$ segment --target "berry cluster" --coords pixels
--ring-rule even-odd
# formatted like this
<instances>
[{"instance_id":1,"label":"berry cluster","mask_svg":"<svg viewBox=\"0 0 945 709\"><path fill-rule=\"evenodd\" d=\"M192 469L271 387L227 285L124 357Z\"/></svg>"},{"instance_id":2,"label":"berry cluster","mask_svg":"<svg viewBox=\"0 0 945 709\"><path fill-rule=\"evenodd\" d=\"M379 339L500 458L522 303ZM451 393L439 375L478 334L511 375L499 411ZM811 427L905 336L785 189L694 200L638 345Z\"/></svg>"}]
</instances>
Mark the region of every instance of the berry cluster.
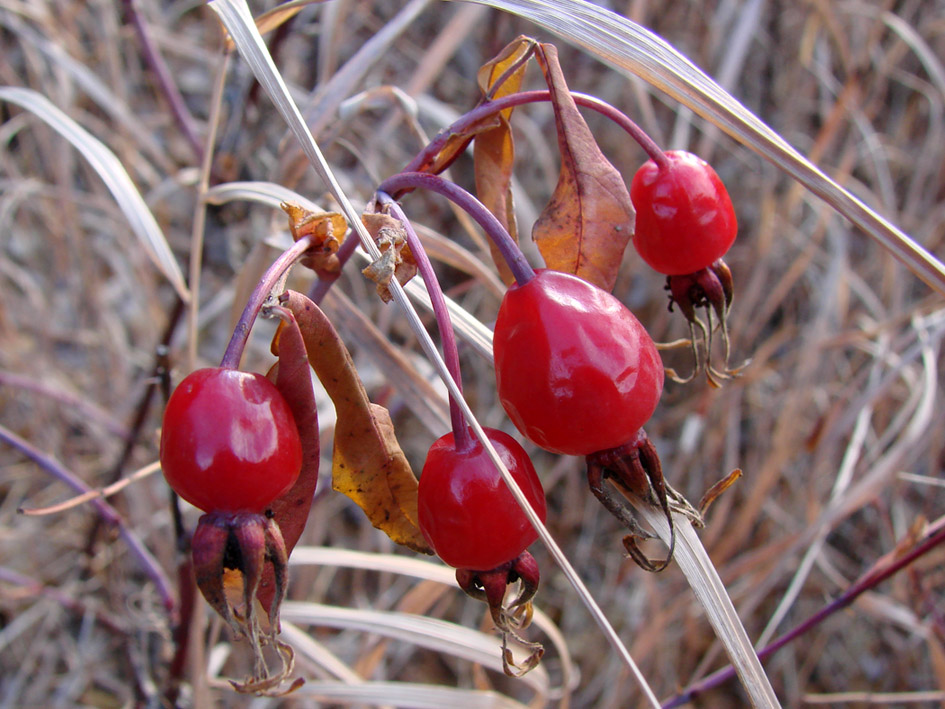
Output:
<instances>
[{"instance_id":1,"label":"berry cluster","mask_svg":"<svg viewBox=\"0 0 945 709\"><path fill-rule=\"evenodd\" d=\"M493 347L497 395L512 424L526 440L552 453L585 457L592 494L630 530L623 544L640 566L657 571L671 561L674 537L665 559L654 563L640 551L635 540L651 536L636 523L627 494L660 507L672 528L674 510L698 519L698 514L663 479L659 457L643 429L657 408L664 388L664 367L657 347L639 320L609 290L635 220L632 242L642 260L667 277L671 308L676 304L687 318L696 366L715 384L735 371L710 365L711 333L719 326L728 347L726 319L733 297L732 276L722 258L735 241L736 223L731 200L713 168L689 152L663 151L617 110L585 97L581 103L608 115L640 141L650 158L634 175L629 190L603 155L588 148L589 133L563 80L552 48L529 41L515 46L518 63L537 55L550 91L507 94L496 100L491 86L479 107L438 136L405 170L382 182L365 220L384 256L364 271L388 300L392 282L420 273L433 302L445 360L457 391L462 392L458 355L444 297L422 245L397 201L414 188L432 189L459 204L489 233L509 283L496 316ZM300 261L320 275L311 295L323 294L353 250L354 239L340 245L336 215L319 216L287 204L295 247L269 270L247 306L221 367L195 371L181 382L167 404L162 431L161 460L167 482L184 499L204 511L192 540L197 581L207 600L236 627L256 637L253 603L267 580L275 590L267 597L271 632L278 629L278 607L285 592L288 545L281 534L291 507L308 509L316 474L302 466L308 404L288 404L297 387L308 388L308 367L291 381L282 372L301 370L280 351L278 387L264 376L236 371L245 338L262 303L290 266ZM386 479L361 452L369 438L357 439L357 465L336 436L334 486L354 498L378 527L409 547L434 553L454 568L461 589L486 603L504 639L527 626L540 573L528 551L547 512L540 478L522 445L502 430L486 429L478 438L451 396L452 430L431 444L418 484L412 474ZM584 146L562 165L562 181L533 234L541 242L545 268L533 269L505 227L512 215L483 203L439 175L481 129L479 122L533 100L552 101L563 149L576 139ZM330 356L324 350L326 320L314 303L295 293L290 320L319 378L334 381L354 367L343 347ZM399 454L384 410L367 402L354 414L350 402L365 394L355 375L353 389L334 398L341 428L349 416L359 415L357 428L377 432L385 467ZM244 604L234 616L224 594L223 572L230 567L243 574ZM528 671L542 654L538 646L529 661L515 668L506 657L508 673ZM248 688L258 692L272 686L263 667ZM302 479L309 479L308 493L285 502ZM522 67L503 65L505 81ZM520 587L511 604L505 600L509 586ZM364 477L341 484L353 469ZM704 307L708 325L696 314ZM606 194L593 193L603 183Z\"/></svg>"}]
</instances>

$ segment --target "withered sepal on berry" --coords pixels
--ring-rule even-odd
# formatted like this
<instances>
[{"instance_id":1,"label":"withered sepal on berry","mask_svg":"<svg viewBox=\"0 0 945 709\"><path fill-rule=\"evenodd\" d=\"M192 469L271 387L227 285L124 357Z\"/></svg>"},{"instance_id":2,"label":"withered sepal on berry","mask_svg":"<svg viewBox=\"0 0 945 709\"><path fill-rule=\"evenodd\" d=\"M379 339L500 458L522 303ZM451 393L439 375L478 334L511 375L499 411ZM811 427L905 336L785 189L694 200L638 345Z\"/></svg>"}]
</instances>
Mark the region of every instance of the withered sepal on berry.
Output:
<instances>
[{"instance_id":1,"label":"withered sepal on berry","mask_svg":"<svg viewBox=\"0 0 945 709\"><path fill-rule=\"evenodd\" d=\"M191 551L197 585L206 600L239 636L247 637L253 651L254 665L252 676L243 682L231 682L236 690L247 693L283 695L296 689L304 681L299 678L285 689L276 690L291 673L294 665L294 653L290 646L278 640L280 607L285 597L287 576L287 553L280 527L270 515L250 512L212 512L201 516L191 541ZM267 565L271 566L274 582L274 595L267 615L261 620L256 608L258 591ZM270 642L278 652L282 665L278 672L271 673L263 654L263 647ZM237 571L242 587L242 595L236 594L240 586L229 581L228 570Z\"/></svg>"}]
</instances>

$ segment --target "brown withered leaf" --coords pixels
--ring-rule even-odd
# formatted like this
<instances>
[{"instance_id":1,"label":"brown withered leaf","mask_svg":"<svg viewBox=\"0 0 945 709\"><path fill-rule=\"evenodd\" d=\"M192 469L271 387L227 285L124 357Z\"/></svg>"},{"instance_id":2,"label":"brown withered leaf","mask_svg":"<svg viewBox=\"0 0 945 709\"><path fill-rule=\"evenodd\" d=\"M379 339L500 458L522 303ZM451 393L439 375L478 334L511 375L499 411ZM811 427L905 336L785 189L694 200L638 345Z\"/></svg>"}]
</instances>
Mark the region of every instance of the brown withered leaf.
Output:
<instances>
[{"instance_id":1,"label":"brown withered leaf","mask_svg":"<svg viewBox=\"0 0 945 709\"><path fill-rule=\"evenodd\" d=\"M270 508L284 540L287 555L291 554L305 527L316 489L320 458L320 444L317 411L308 359L299 326L290 310L280 306L273 306L268 310L279 317L281 322L274 337L271 350L280 360L267 374L289 405L299 433L302 449L302 465L299 477L290 489L271 504ZM268 615L275 592L273 567L268 561L256 596Z\"/></svg>"},{"instance_id":2,"label":"brown withered leaf","mask_svg":"<svg viewBox=\"0 0 945 709\"><path fill-rule=\"evenodd\" d=\"M603 155L570 94L559 63L556 49L550 44L541 44L537 56L552 96L561 160L559 179L551 199L534 225L532 236L549 268L574 274L608 291L612 290L624 251L633 233L635 215L627 188L621 175Z\"/></svg>"},{"instance_id":3,"label":"brown withered leaf","mask_svg":"<svg viewBox=\"0 0 945 709\"><path fill-rule=\"evenodd\" d=\"M310 364L335 405L337 416L334 440L332 479L332 488L346 495L359 505L374 526L383 531L395 542L423 553L432 554L418 527L417 496L417 480L397 441L389 414L385 408L370 402L349 353L329 320L315 304L302 294L289 291L279 299L294 315L300 330Z\"/></svg>"},{"instance_id":4,"label":"brown withered leaf","mask_svg":"<svg viewBox=\"0 0 945 709\"><path fill-rule=\"evenodd\" d=\"M362 220L381 252L381 257L362 270L363 274L376 284L377 292L385 303L392 299L389 287L391 279L396 277L400 285L404 285L417 274L417 265L406 239L406 234L400 221L387 214L369 212L362 215Z\"/></svg>"},{"instance_id":5,"label":"brown withered leaf","mask_svg":"<svg viewBox=\"0 0 945 709\"><path fill-rule=\"evenodd\" d=\"M479 199L510 233L514 240L519 241L511 186L515 152L509 120L513 109L506 109L498 115L498 124L477 134L474 141L474 172L477 195ZM508 45L494 58L482 66L478 74L478 82L484 97L500 98L520 90L527 60L534 51L535 40L522 35ZM490 251L503 282L508 285L515 281L512 273L495 244L490 240Z\"/></svg>"},{"instance_id":6,"label":"brown withered leaf","mask_svg":"<svg viewBox=\"0 0 945 709\"><path fill-rule=\"evenodd\" d=\"M336 254L347 233L347 222L342 214L334 212L314 212L295 203L283 202L279 205L288 216L289 229L294 241L306 236L312 236L312 245L306 252L300 263L316 272L337 273L340 269L340 264Z\"/></svg>"}]
</instances>

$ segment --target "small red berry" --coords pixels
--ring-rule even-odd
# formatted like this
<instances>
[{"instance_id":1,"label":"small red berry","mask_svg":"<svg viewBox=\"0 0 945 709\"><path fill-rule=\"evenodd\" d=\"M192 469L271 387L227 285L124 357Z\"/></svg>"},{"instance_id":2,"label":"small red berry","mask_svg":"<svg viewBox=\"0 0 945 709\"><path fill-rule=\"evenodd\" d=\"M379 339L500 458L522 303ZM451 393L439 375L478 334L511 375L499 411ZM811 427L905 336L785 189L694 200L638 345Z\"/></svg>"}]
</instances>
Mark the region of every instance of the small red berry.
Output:
<instances>
[{"instance_id":1,"label":"small red berry","mask_svg":"<svg viewBox=\"0 0 945 709\"><path fill-rule=\"evenodd\" d=\"M731 200L719 177L710 165L695 155L684 151L666 151L666 164L659 165L650 159L634 175L630 190L631 200L636 211L636 222L633 242L641 258L658 272L668 275L679 275L693 273L709 266L728 251L736 238L737 222Z\"/></svg>"},{"instance_id":2,"label":"small red berry","mask_svg":"<svg viewBox=\"0 0 945 709\"><path fill-rule=\"evenodd\" d=\"M301 443L291 410L277 388L262 375L221 368L209 368L194 371L180 383L168 401L163 420L160 458L164 475L169 485L184 499L204 511L238 511L261 512L294 484L301 470Z\"/></svg>"},{"instance_id":3,"label":"small red berry","mask_svg":"<svg viewBox=\"0 0 945 709\"><path fill-rule=\"evenodd\" d=\"M511 286L502 300L494 331L494 354L498 393L503 406L521 434L548 451L574 455L584 455L617 447L629 441L653 414L661 395L664 375L662 361L651 338L635 316L613 295L575 276L550 270L537 270L535 278L524 284Z\"/></svg>"},{"instance_id":4,"label":"small red berry","mask_svg":"<svg viewBox=\"0 0 945 709\"><path fill-rule=\"evenodd\" d=\"M456 450L453 432L440 437L431 447L421 473L418 492L419 526L425 538L444 562L457 569L488 571L515 559L537 538L537 534L488 456L482 444L475 438L468 450ZM486 429L486 434L540 519L544 522L546 511L544 493L536 472L527 454L513 437L497 429Z\"/></svg>"}]
</instances>

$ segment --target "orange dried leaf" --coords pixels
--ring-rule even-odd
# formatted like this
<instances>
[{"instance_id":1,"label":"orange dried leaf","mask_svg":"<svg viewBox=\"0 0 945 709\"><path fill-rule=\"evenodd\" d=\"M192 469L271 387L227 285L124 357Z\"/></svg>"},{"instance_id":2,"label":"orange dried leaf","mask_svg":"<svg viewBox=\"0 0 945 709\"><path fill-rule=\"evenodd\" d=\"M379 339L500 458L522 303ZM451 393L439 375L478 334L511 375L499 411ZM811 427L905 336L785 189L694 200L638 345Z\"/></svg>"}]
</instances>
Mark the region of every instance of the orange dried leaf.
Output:
<instances>
[{"instance_id":1,"label":"orange dried leaf","mask_svg":"<svg viewBox=\"0 0 945 709\"><path fill-rule=\"evenodd\" d=\"M524 35L520 35L500 51L498 55L483 65L477 75L477 80L484 97L493 100L519 91L527 62L537 45L535 40ZM507 119L511 114L512 109L507 109L500 114Z\"/></svg>"},{"instance_id":2,"label":"orange dried leaf","mask_svg":"<svg viewBox=\"0 0 945 709\"><path fill-rule=\"evenodd\" d=\"M534 226L532 234L548 268L574 274L608 291L612 290L623 254L633 233L635 215L627 188L621 175L603 155L569 92L557 56L557 51L552 45L542 44L538 55L544 75L552 96L561 160L559 180L551 199Z\"/></svg>"},{"instance_id":3,"label":"orange dried leaf","mask_svg":"<svg viewBox=\"0 0 945 709\"><path fill-rule=\"evenodd\" d=\"M378 213L365 213L361 218L381 252L381 257L362 270L363 275L376 284L377 292L385 303L393 299L389 289L390 280L395 277L402 286L417 274L416 261L407 243L405 231L400 221L386 214Z\"/></svg>"},{"instance_id":4,"label":"orange dried leaf","mask_svg":"<svg viewBox=\"0 0 945 709\"><path fill-rule=\"evenodd\" d=\"M288 216L290 233L295 241L306 236L312 236L312 244L301 261L303 265L317 272L337 273L341 268L336 254L347 233L348 225L343 215L335 212L314 212L295 203L283 202L279 205Z\"/></svg>"},{"instance_id":5,"label":"orange dried leaf","mask_svg":"<svg viewBox=\"0 0 945 709\"><path fill-rule=\"evenodd\" d=\"M366 514L373 525L384 532L395 542L424 553L432 553L418 528L417 495L417 480L397 441L389 414L386 409L370 402L348 351L326 316L310 299L290 290L279 299L294 314L304 341L309 361L333 402L337 413L333 452L332 487L352 499Z\"/></svg>"},{"instance_id":6,"label":"orange dried leaf","mask_svg":"<svg viewBox=\"0 0 945 709\"><path fill-rule=\"evenodd\" d=\"M498 116L498 124L476 135L474 145L474 171L477 197L502 224L517 242L518 236L511 185L515 154L514 144L509 122L512 109L507 109ZM485 97L499 98L519 91L526 67L526 62L533 52L536 42L531 38L520 36L480 69L478 76L479 85ZM490 241L490 252L502 279L508 285L514 281L514 277L496 246Z\"/></svg>"}]
</instances>

